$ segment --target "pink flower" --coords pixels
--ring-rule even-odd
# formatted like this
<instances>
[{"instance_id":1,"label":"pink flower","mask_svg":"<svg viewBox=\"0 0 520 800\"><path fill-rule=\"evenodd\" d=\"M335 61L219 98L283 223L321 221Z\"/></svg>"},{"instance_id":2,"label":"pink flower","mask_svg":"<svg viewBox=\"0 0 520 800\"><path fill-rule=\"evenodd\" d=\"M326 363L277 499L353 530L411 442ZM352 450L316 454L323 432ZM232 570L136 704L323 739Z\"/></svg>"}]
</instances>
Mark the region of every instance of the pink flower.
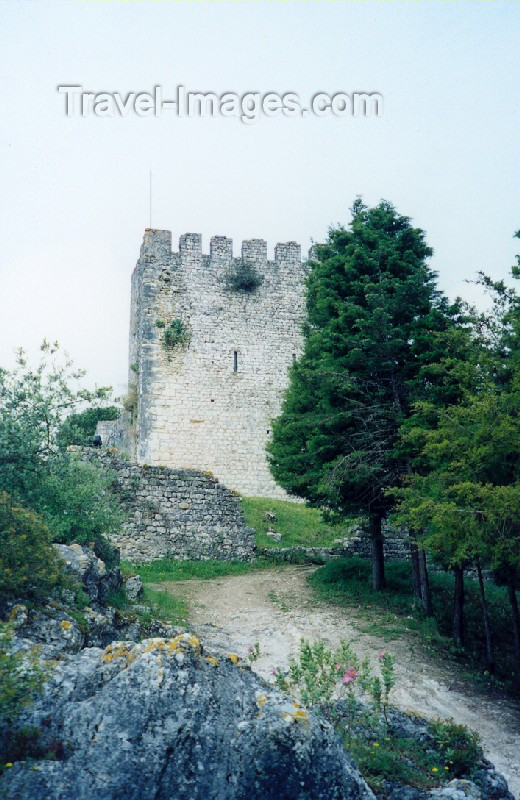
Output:
<instances>
[{"instance_id":1,"label":"pink flower","mask_svg":"<svg viewBox=\"0 0 520 800\"><path fill-rule=\"evenodd\" d=\"M335 670L338 671L343 668L341 664L336 664L335 666Z\"/></svg>"},{"instance_id":2,"label":"pink flower","mask_svg":"<svg viewBox=\"0 0 520 800\"><path fill-rule=\"evenodd\" d=\"M345 673L341 679L341 683L347 684L351 683L356 679L358 674L356 669L348 669Z\"/></svg>"},{"instance_id":3,"label":"pink flower","mask_svg":"<svg viewBox=\"0 0 520 800\"><path fill-rule=\"evenodd\" d=\"M379 653L379 659L382 660L385 656L385 652L383 651Z\"/></svg>"}]
</instances>

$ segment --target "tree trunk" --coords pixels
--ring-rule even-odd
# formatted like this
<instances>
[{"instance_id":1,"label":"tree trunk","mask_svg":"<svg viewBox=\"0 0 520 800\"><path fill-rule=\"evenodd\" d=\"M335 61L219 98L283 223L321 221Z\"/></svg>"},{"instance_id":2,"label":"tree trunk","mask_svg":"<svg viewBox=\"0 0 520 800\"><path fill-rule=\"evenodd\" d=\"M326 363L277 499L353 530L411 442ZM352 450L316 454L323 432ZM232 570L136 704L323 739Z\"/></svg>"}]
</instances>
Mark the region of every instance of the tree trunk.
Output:
<instances>
[{"instance_id":1,"label":"tree trunk","mask_svg":"<svg viewBox=\"0 0 520 800\"><path fill-rule=\"evenodd\" d=\"M419 556L419 552L417 542L417 536L415 531L409 531L410 545L410 550L412 571L413 589L414 600L422 601L421 582Z\"/></svg>"},{"instance_id":2,"label":"tree trunk","mask_svg":"<svg viewBox=\"0 0 520 800\"><path fill-rule=\"evenodd\" d=\"M428 617L433 616L433 609L426 557L426 553L423 548L419 552L420 582L422 602L424 614Z\"/></svg>"},{"instance_id":3,"label":"tree trunk","mask_svg":"<svg viewBox=\"0 0 520 800\"><path fill-rule=\"evenodd\" d=\"M514 645L514 659L515 677L514 681L516 686L520 687L520 616L515 587L513 579L508 581L508 594L512 612L513 641Z\"/></svg>"},{"instance_id":4,"label":"tree trunk","mask_svg":"<svg viewBox=\"0 0 520 800\"><path fill-rule=\"evenodd\" d=\"M489 670L493 675L495 671L495 663L493 641L488 608L482 571L480 560L477 558L476 563L481 600L483 621L486 644L486 656Z\"/></svg>"},{"instance_id":5,"label":"tree trunk","mask_svg":"<svg viewBox=\"0 0 520 800\"><path fill-rule=\"evenodd\" d=\"M373 515L370 520L371 528L370 532L371 538L372 568L372 586L375 591L380 591L386 587L384 564L384 555L382 525L382 517L378 515Z\"/></svg>"},{"instance_id":6,"label":"tree trunk","mask_svg":"<svg viewBox=\"0 0 520 800\"><path fill-rule=\"evenodd\" d=\"M454 577L455 579L454 590L453 613L453 638L454 642L457 646L462 648L464 645L464 602L465 598L464 591L464 572L462 567L458 566L453 568Z\"/></svg>"}]
</instances>

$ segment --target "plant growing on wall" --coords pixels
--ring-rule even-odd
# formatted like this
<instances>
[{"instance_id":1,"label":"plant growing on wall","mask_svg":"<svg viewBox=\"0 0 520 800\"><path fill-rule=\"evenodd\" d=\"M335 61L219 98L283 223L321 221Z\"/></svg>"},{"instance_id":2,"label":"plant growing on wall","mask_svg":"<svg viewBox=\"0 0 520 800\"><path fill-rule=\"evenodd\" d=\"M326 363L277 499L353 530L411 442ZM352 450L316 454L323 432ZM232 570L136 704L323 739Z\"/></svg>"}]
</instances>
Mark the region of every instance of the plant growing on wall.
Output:
<instances>
[{"instance_id":1,"label":"plant growing on wall","mask_svg":"<svg viewBox=\"0 0 520 800\"><path fill-rule=\"evenodd\" d=\"M171 351L177 347L182 347L188 345L190 338L190 333L186 324L180 319L176 318L167 323L158 319L155 325L163 330L162 339L162 344L167 351Z\"/></svg>"},{"instance_id":2,"label":"plant growing on wall","mask_svg":"<svg viewBox=\"0 0 520 800\"><path fill-rule=\"evenodd\" d=\"M234 264L231 270L226 274L226 286L229 291L248 293L252 293L261 285L263 278L257 271L253 264L242 259L238 259Z\"/></svg>"}]
</instances>

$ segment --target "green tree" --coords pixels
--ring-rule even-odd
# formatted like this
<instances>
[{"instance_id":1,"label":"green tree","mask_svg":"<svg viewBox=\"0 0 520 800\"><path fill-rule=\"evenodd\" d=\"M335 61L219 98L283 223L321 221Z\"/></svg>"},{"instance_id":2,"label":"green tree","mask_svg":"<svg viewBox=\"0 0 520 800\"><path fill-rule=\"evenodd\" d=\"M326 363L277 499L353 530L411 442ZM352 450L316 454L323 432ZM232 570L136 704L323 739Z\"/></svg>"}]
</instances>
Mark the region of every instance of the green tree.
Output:
<instances>
[{"instance_id":1,"label":"green tree","mask_svg":"<svg viewBox=\"0 0 520 800\"><path fill-rule=\"evenodd\" d=\"M421 525L426 529L425 545L443 564L454 569L456 580L454 603L454 640L463 643L463 568L471 562L478 572L489 669L494 668L494 653L482 568L488 567L507 584L511 604L516 678L520 682L520 624L516 594L520 565L520 383L520 299L514 289L480 274L478 282L490 292L493 304L488 312L473 315L473 347L465 367L470 380L461 382L462 390L458 401L433 415L430 426L423 424L424 409L418 406L402 430L403 438L416 436L415 446L419 453L409 485L400 491L399 518L410 525ZM519 276L518 266L512 269L514 278Z\"/></svg>"},{"instance_id":2,"label":"green tree","mask_svg":"<svg viewBox=\"0 0 520 800\"><path fill-rule=\"evenodd\" d=\"M421 388L419 376L429 362L437 360L435 333L448 329L452 317L449 306L435 286L435 276L426 263L432 252L426 243L424 232L412 226L408 217L400 216L392 205L384 201L369 210L358 198L353 206L350 226L331 229L326 244L317 247L308 280L307 301L308 320L303 357L293 368L281 415L273 425L273 438L268 448L272 476L291 493L340 515L364 515L368 518L372 545L373 583L378 590L384 586L382 521L394 503L388 489L397 484L406 468L406 457L398 451L398 432Z\"/></svg>"},{"instance_id":3,"label":"green tree","mask_svg":"<svg viewBox=\"0 0 520 800\"><path fill-rule=\"evenodd\" d=\"M81 382L86 372L74 368L72 361L60 352L59 344L44 341L41 346L41 359L34 368L29 364L25 353L21 348L18 352L16 366L11 372L0 368L0 394L2 401L0 408L0 464L2 487L11 493L25 498L37 484L48 462L58 450L58 434L68 416L77 411L86 403L97 405L106 403L111 391L107 386L90 391L83 387Z\"/></svg>"},{"instance_id":4,"label":"green tree","mask_svg":"<svg viewBox=\"0 0 520 800\"><path fill-rule=\"evenodd\" d=\"M90 391L84 388L81 382L85 372L75 369L68 356L62 357L58 345L44 342L41 348L42 356L36 367L29 365L24 352L20 350L14 371L0 370L0 392L2 399L0 410L0 486L17 502L40 513L50 531L51 538L58 542L94 542L97 555L112 562L116 556L103 535L116 532L121 525L122 515L118 502L109 490L114 476L99 465L83 463L75 454L63 451L63 435L71 415L81 424L90 424L99 411L99 405L107 402L111 390L105 387ZM91 404L85 416L79 411L85 403Z\"/></svg>"}]
</instances>

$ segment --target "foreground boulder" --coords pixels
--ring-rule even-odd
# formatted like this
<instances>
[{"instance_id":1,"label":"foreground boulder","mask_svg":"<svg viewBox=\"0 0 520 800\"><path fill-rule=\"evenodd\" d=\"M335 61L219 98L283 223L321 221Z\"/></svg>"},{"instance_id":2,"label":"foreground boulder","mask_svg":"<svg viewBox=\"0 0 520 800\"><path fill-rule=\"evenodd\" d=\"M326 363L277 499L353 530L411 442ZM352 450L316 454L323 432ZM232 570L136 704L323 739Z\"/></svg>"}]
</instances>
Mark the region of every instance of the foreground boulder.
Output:
<instances>
[{"instance_id":1,"label":"foreground boulder","mask_svg":"<svg viewBox=\"0 0 520 800\"><path fill-rule=\"evenodd\" d=\"M41 728L41 746L55 749L59 741L61 760L12 765L0 781L0 797L9 800L135 800L312 800L371 800L375 798L329 724L311 716L296 703L292 703L253 674L234 654L205 653L197 638L185 632L172 639L148 639L139 643L117 642L104 649L88 648L58 664L44 692L18 724Z\"/></svg>"}]
</instances>

